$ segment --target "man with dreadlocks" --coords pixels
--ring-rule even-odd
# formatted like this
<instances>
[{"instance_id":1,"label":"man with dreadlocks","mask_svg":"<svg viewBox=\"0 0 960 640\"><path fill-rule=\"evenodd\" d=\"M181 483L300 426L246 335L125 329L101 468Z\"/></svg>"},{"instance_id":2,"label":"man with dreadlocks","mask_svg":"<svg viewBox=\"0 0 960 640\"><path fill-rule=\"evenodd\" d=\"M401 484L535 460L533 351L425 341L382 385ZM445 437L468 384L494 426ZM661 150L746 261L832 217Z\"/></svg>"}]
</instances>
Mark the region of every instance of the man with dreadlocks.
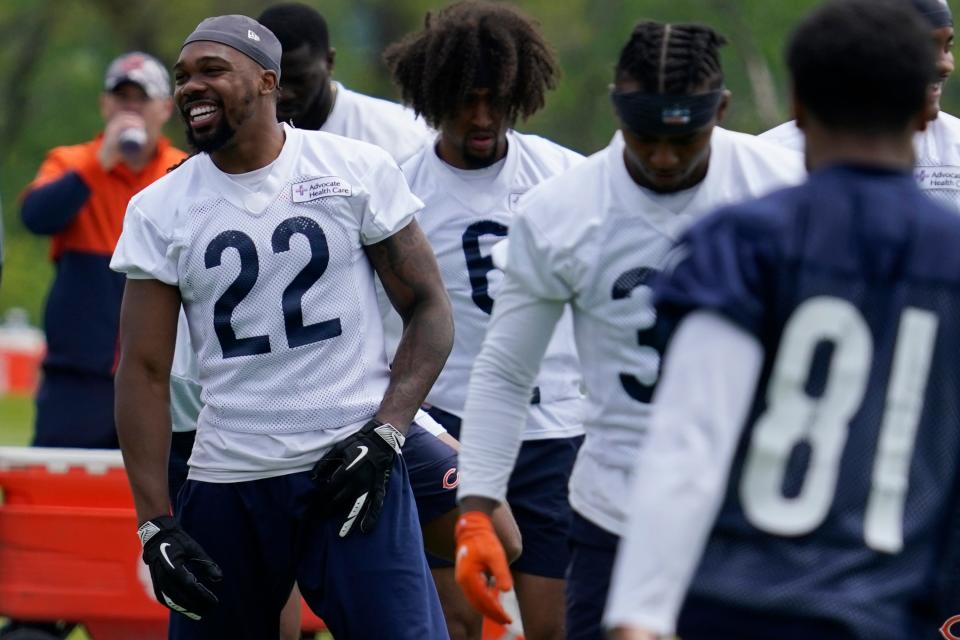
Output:
<instances>
[{"instance_id":1,"label":"man with dreadlocks","mask_svg":"<svg viewBox=\"0 0 960 640\"><path fill-rule=\"evenodd\" d=\"M528 117L544 107L546 92L555 86L559 66L533 20L506 4L467 0L428 16L424 28L390 47L384 55L405 102L440 132L435 145L425 147L402 166L412 191L426 204L418 218L436 254L454 310L455 342L452 354L428 396L429 412L455 436L459 434L470 370L480 349L502 276L491 257L492 247L506 235L522 194L543 180L565 171L583 159L580 155L542 138L513 131L515 120ZM496 497L509 502L523 538L523 552L513 566L512 578L504 563L502 581L515 580L524 633L528 639L563 638L564 571L567 563L566 537L571 517L567 494L569 475L582 438L583 399L570 317L566 317L554 335L541 376L524 391L522 444L514 474L504 469L502 493ZM461 541L492 524L486 514L471 513L457 521L457 536ZM479 607L501 623L510 621L502 607ZM465 594L477 607L478 589L465 585Z\"/></svg>"},{"instance_id":2,"label":"man with dreadlocks","mask_svg":"<svg viewBox=\"0 0 960 640\"><path fill-rule=\"evenodd\" d=\"M952 14L946 0L899 0L918 11L928 26L937 50L937 77L930 87L928 98L930 124L924 131L915 134L914 144L916 155L914 174L921 188L929 195L960 212L960 119L939 110L945 82L954 71L954 28ZM802 151L804 146L804 135L793 120L764 133L760 137L793 149Z\"/></svg>"},{"instance_id":3,"label":"man with dreadlocks","mask_svg":"<svg viewBox=\"0 0 960 640\"><path fill-rule=\"evenodd\" d=\"M574 511L567 582L567 638L603 639L601 618L619 536L625 531L625 501L636 456L646 437L652 392L659 374L660 344L648 283L669 264L672 244L695 219L723 204L742 200L803 179L801 155L763 141L719 128L729 103L718 51L725 40L708 26L642 22L633 30L616 67L612 98L621 128L608 147L561 176L545 181L528 195L510 230L504 278L484 343L473 370L464 415L459 496L464 520L478 520L504 497L503 482L510 471L525 418L528 395L552 330L568 305L572 307L589 408L584 442L570 480L570 501ZM495 576L495 585L485 592L492 599L496 589L503 589L503 555L490 528L465 530L459 539L458 568L464 584L483 588L485 573Z\"/></svg>"}]
</instances>

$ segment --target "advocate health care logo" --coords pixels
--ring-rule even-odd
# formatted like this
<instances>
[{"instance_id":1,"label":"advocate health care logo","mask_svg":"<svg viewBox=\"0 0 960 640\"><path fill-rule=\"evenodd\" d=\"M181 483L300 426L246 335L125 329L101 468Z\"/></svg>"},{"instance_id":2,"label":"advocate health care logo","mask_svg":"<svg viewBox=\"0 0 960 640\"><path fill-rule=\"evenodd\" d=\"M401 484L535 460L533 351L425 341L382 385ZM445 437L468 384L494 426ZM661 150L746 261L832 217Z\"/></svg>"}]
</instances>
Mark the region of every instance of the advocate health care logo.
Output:
<instances>
[{"instance_id":1,"label":"advocate health care logo","mask_svg":"<svg viewBox=\"0 0 960 640\"><path fill-rule=\"evenodd\" d=\"M960 622L960 615L954 615L945 622L940 628L941 636L946 640L960 640L960 636L956 635L952 632L952 628ZM960 633L960 627L958 627L958 633Z\"/></svg>"}]
</instances>

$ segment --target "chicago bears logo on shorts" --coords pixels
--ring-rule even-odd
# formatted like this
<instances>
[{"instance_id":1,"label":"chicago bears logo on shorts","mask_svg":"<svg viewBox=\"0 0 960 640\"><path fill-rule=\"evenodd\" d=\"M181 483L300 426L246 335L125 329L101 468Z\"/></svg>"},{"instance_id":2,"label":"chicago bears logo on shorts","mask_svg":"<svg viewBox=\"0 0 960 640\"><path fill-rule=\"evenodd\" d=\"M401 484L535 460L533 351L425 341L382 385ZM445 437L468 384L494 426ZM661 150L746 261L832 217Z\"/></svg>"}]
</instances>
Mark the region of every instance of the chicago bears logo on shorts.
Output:
<instances>
[{"instance_id":1,"label":"chicago bears logo on shorts","mask_svg":"<svg viewBox=\"0 0 960 640\"><path fill-rule=\"evenodd\" d=\"M453 489L458 486L460 481L457 469L458 468L454 467L448 470L443 477L442 486L445 489Z\"/></svg>"},{"instance_id":2,"label":"chicago bears logo on shorts","mask_svg":"<svg viewBox=\"0 0 960 640\"><path fill-rule=\"evenodd\" d=\"M954 615L944 622L944 623L939 630L942 637L946 640L960 640L960 636L954 635L951 628L958 623L960 623L960 615Z\"/></svg>"}]
</instances>

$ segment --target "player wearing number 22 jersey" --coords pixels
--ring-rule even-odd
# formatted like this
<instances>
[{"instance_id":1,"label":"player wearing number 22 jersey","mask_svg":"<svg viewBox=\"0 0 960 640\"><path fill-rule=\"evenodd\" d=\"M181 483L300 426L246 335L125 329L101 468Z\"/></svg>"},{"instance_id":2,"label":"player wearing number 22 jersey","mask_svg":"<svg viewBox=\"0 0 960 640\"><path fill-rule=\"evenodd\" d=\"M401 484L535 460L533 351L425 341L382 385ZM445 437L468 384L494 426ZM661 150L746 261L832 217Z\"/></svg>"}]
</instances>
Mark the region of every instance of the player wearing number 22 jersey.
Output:
<instances>
[{"instance_id":1,"label":"player wearing number 22 jersey","mask_svg":"<svg viewBox=\"0 0 960 640\"><path fill-rule=\"evenodd\" d=\"M293 562L299 563L298 583L314 610L350 637L383 637L402 628L411 637L440 637L447 632L423 555L416 515L404 466L397 467L387 495L388 514L401 514L405 520L381 522L375 533L344 539L310 528L312 540L294 548L286 509L305 511L302 494L258 505L266 517L241 521L231 500L194 506L201 491L257 486L280 477L307 484L308 471L328 449L357 431L375 413L390 380L370 263L364 256L364 246L381 241L408 225L421 203L411 195L395 163L380 148L323 133L304 132L284 125L285 142L278 158L264 169L260 191L251 191L217 168L206 154L195 156L131 202L124 234L112 264L132 278L154 278L179 288L199 366L203 401L190 475L178 516L185 527L221 564L248 559L229 559L228 551L255 549L257 570L223 572L232 589L246 589L241 596L219 594L227 617L235 616L266 594L276 611L257 632L277 634L279 608L291 590ZM383 601L400 599L386 618L361 607L360 584L376 610L383 612ZM269 591L253 577L282 573ZM181 617L173 618L183 637L212 637L187 635ZM351 571L367 572L368 584L349 576ZM220 530L215 523L225 512L233 515ZM384 535L394 536L388 546L374 547ZM355 613L340 615L341 604ZM254 519L256 529L244 529Z\"/></svg>"}]
</instances>

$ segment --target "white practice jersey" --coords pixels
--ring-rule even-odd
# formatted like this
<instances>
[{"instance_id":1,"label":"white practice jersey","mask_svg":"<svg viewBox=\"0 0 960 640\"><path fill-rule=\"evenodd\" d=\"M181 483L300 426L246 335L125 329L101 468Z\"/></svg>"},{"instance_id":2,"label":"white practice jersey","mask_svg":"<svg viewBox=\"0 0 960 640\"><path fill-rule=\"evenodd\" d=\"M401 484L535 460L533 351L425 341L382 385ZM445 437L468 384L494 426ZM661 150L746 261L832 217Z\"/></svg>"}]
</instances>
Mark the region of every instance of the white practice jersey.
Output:
<instances>
[{"instance_id":1,"label":"white practice jersey","mask_svg":"<svg viewBox=\"0 0 960 640\"><path fill-rule=\"evenodd\" d=\"M190 338L189 330L185 313L181 307L178 323L175 349L170 378L170 407L171 419L174 432L186 432L195 430L203 404L201 399L202 391L199 382L199 367Z\"/></svg>"},{"instance_id":2,"label":"white practice jersey","mask_svg":"<svg viewBox=\"0 0 960 640\"><path fill-rule=\"evenodd\" d=\"M202 398L202 388L199 382L199 367L190 338L186 317L181 308L177 329L176 346L172 366L170 382L170 409L173 432L186 432L195 431L203 405ZM435 436L446 433L446 429L432 418L426 411L418 409L413 422Z\"/></svg>"},{"instance_id":3,"label":"white practice jersey","mask_svg":"<svg viewBox=\"0 0 960 640\"><path fill-rule=\"evenodd\" d=\"M607 531L620 535L625 524L624 494L647 427L653 388L658 378L660 356L652 338L656 316L650 301L649 279L668 264L675 241L694 221L721 206L760 195L802 181L805 175L801 155L747 135L718 128L714 129L709 169L704 181L686 193L661 195L639 188L628 174L623 158L624 142L619 132L609 146L563 176L548 181L529 194L510 234L508 277L531 296L548 301L567 301L572 305L576 338L587 394L586 436L571 478L570 504L582 515Z\"/></svg>"},{"instance_id":4,"label":"white practice jersey","mask_svg":"<svg viewBox=\"0 0 960 640\"><path fill-rule=\"evenodd\" d=\"M455 328L454 346L442 372L427 397L428 403L459 416L464 408L471 370L481 347L502 276L491 256L493 246L505 238L523 194L545 179L563 172L583 160L581 155L543 138L511 131L507 133L508 151L502 162L488 168L476 170L457 170L440 159L432 146L426 147L402 166L412 190L425 204L417 219L434 249L444 283L452 304ZM531 411L524 439L531 440L582 435L582 385L573 337L571 316L568 312L559 324L542 365L533 396L539 400ZM546 405L552 406L548 412L541 409Z\"/></svg>"},{"instance_id":5,"label":"white practice jersey","mask_svg":"<svg viewBox=\"0 0 960 640\"><path fill-rule=\"evenodd\" d=\"M758 135L757 137L764 140L798 152L803 153L805 149L805 139L803 131L798 128L795 121L791 120Z\"/></svg>"},{"instance_id":6,"label":"white practice jersey","mask_svg":"<svg viewBox=\"0 0 960 640\"><path fill-rule=\"evenodd\" d=\"M380 242L406 226L423 204L410 192L395 162L379 147L320 132L306 132L285 126L286 141L278 158L269 166L257 191L247 188L217 169L207 154L197 155L131 199L111 267L133 278L152 278L179 287L198 366L203 403L189 477L218 483L246 480L308 470L330 445L350 434L376 413L389 377L370 264L363 246Z\"/></svg>"},{"instance_id":7,"label":"white practice jersey","mask_svg":"<svg viewBox=\"0 0 960 640\"><path fill-rule=\"evenodd\" d=\"M941 111L936 119L928 123L927 129L916 134L914 138L914 147L916 155L915 176L921 189L936 200L954 210L960 212L960 119ZM805 143L804 135L793 120L763 133L759 137L789 148L803 151Z\"/></svg>"},{"instance_id":8,"label":"white practice jersey","mask_svg":"<svg viewBox=\"0 0 960 640\"><path fill-rule=\"evenodd\" d=\"M384 149L401 165L424 146L435 138L436 132L427 126L423 119L415 116L413 111L399 104L349 90L340 83L335 81L336 94L333 106L321 130L326 132L372 143Z\"/></svg>"},{"instance_id":9,"label":"white practice jersey","mask_svg":"<svg viewBox=\"0 0 960 640\"><path fill-rule=\"evenodd\" d=\"M340 83L335 83L337 89L334 105L321 131L375 144L388 152L399 165L436 137L436 133L410 110L398 104L352 91L346 88ZM200 398L201 388L191 373L198 369L188 331L178 329L174 368L171 380L171 410L174 431L188 431L196 428L196 418L202 405ZM435 434L445 431L424 412L418 412L416 422ZM192 427L189 422L192 415L194 419Z\"/></svg>"},{"instance_id":10,"label":"white practice jersey","mask_svg":"<svg viewBox=\"0 0 960 640\"><path fill-rule=\"evenodd\" d=\"M960 212L960 119L941 111L936 119L930 122L926 130L915 135L914 142L916 157L915 176L920 187L924 192L952 210Z\"/></svg>"}]
</instances>

